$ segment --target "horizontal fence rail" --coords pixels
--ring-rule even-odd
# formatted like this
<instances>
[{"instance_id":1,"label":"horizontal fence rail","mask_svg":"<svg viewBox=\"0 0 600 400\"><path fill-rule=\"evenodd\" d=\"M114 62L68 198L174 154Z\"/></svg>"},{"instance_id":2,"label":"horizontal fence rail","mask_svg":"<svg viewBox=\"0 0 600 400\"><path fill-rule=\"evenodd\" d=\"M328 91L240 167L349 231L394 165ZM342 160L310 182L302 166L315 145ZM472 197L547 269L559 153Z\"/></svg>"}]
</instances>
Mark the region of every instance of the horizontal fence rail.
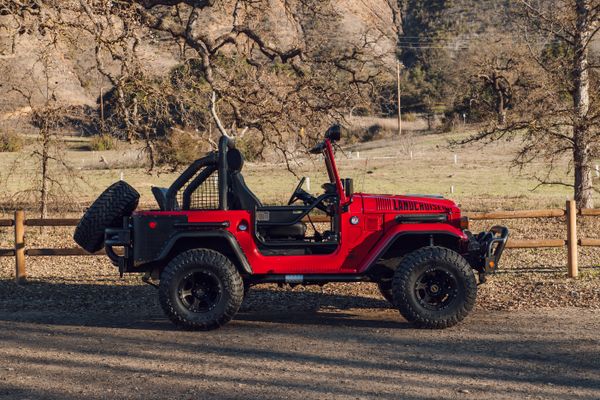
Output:
<instances>
[{"instance_id":1,"label":"horizontal fence rail","mask_svg":"<svg viewBox=\"0 0 600 400\"><path fill-rule=\"evenodd\" d=\"M484 212L464 213L472 220L492 220L515 219L540 218L549 218L562 217L566 215L566 210L562 209L549 209L545 210L530 210L508 211Z\"/></svg>"},{"instance_id":2,"label":"horizontal fence rail","mask_svg":"<svg viewBox=\"0 0 600 400\"><path fill-rule=\"evenodd\" d=\"M496 220L542 218L552 218L567 217L567 239L534 239L530 240L508 239L506 249L562 248L567 247L568 253L567 265L570 278L578 276L577 257L577 246L588 247L600 247L600 238L577 238L576 216L600 216L600 209L575 209L575 201L567 201L566 209L523 210L511 211L475 212L463 214L474 220ZM63 219L25 219L24 211L15 211L15 219L0 219L0 227L14 227L15 245L13 249L0 249L0 257L15 257L16 267L16 282L22 282L26 281L25 256L33 257L42 256L83 256L106 255L104 250L91 254L80 248L38 248L26 249L25 244L25 227L72 227L77 225L80 220L71 218ZM324 216L311 217L312 223L329 222L328 218Z\"/></svg>"}]
</instances>

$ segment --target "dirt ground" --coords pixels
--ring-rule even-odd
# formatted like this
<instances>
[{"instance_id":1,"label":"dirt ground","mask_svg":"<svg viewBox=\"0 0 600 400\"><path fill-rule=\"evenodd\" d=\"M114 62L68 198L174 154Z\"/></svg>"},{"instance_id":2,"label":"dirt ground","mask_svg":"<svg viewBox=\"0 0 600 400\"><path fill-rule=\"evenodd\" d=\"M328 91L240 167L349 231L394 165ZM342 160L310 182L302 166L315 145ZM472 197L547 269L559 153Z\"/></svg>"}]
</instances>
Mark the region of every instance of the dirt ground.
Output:
<instances>
[{"instance_id":1,"label":"dirt ground","mask_svg":"<svg viewBox=\"0 0 600 400\"><path fill-rule=\"evenodd\" d=\"M45 283L32 283L27 290L32 292L32 307L18 310L6 301L0 311L0 399L147 399L151 398L192 399L216 398L225 399L265 398L274 399L358 399L367 398L390 399L525 399L600 399L600 310L578 308L543 308L514 311L487 311L479 308L459 326L442 331L416 330L380 299L337 294L281 291L268 287L258 287L249 294L238 317L220 330L205 333L176 330L164 317L157 303L154 289L150 287L104 286L106 299L99 289L96 303L86 297L76 298L78 292L65 283L52 290L65 296L63 304L44 304L42 297L49 289Z\"/></svg>"},{"instance_id":2,"label":"dirt ground","mask_svg":"<svg viewBox=\"0 0 600 400\"><path fill-rule=\"evenodd\" d=\"M373 284L339 285L283 290L271 285L253 288L236 320L218 331L203 333L178 331L163 317L153 288L142 284L136 275L121 280L105 257L27 257L28 285L14 285L14 259L0 257L0 399L153 399L238 399L257 398L328 399L332 398L431 399L600 399L600 248L580 248L581 275L578 280L566 279L565 249L511 250L504 254L500 273L481 286L475 312L459 326L443 331L415 330L384 302ZM452 164L453 152L444 145L446 138L429 135L414 143L414 161L402 156L398 146L383 141L351 150L361 152L360 160L340 157L340 168L355 179L357 189L375 192L447 192L454 186L454 196L468 210L518 209L564 207L565 190L553 188L532 193L530 180L504 171L508 161L507 152L495 149L458 151L459 164ZM96 183L86 196L85 205L124 171L125 177L148 197L150 185L170 184L174 175L149 176L140 169L107 170L94 168L98 153L73 152L88 181ZM249 164L246 170L249 184L266 200L276 202L286 198L297 179L280 167ZM496 223L509 225L514 239L565 238L565 218L473 222L475 232ZM27 229L27 248L72 247L72 228ZM600 218L579 218L580 237L598 237ZM1 228L0 248L12 248L13 228ZM315 184L324 177L310 174L319 167L309 162L298 172L310 175ZM8 188L21 189L24 176L15 176ZM9 171L9 158L1 159L0 171ZM392 154L396 159L377 159ZM114 151L115 160L123 155ZM496 179L488 179L492 170Z\"/></svg>"}]
</instances>

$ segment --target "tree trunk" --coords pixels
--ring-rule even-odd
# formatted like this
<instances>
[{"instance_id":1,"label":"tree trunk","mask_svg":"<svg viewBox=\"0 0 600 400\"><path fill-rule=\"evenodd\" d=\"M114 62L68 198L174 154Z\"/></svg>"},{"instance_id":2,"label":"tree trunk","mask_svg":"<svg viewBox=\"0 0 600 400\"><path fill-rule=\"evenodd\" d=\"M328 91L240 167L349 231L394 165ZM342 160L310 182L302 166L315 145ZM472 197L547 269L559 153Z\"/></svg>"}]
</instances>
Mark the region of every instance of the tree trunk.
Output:
<instances>
[{"instance_id":1,"label":"tree trunk","mask_svg":"<svg viewBox=\"0 0 600 400\"><path fill-rule=\"evenodd\" d=\"M590 7L589 0L576 0L577 18L574 61L573 67L574 87L573 100L574 104L573 149L573 157L575 177L574 188L574 197L579 208L592 208L593 204L592 193L593 195L591 160L590 155L590 141L588 127L588 113L590 104L589 91L590 85L589 78L588 45L593 32L593 27L590 18Z\"/></svg>"},{"instance_id":2,"label":"tree trunk","mask_svg":"<svg viewBox=\"0 0 600 400\"><path fill-rule=\"evenodd\" d=\"M498 118L498 122L500 126L504 126L506 122L506 118L505 101L504 94L502 90L499 77L494 73L493 76L494 85L494 89L497 95L496 111Z\"/></svg>"},{"instance_id":3,"label":"tree trunk","mask_svg":"<svg viewBox=\"0 0 600 400\"><path fill-rule=\"evenodd\" d=\"M46 124L42 129L42 143L41 166L42 171L41 176L40 199L40 218L44 219L48 217L48 210L49 190L48 186L49 176L49 155L50 137L49 128Z\"/></svg>"},{"instance_id":4,"label":"tree trunk","mask_svg":"<svg viewBox=\"0 0 600 400\"><path fill-rule=\"evenodd\" d=\"M593 208L593 194L592 171L590 164L589 147L585 142L585 140L576 140L575 141L573 154L575 179L574 195L578 208Z\"/></svg>"}]
</instances>

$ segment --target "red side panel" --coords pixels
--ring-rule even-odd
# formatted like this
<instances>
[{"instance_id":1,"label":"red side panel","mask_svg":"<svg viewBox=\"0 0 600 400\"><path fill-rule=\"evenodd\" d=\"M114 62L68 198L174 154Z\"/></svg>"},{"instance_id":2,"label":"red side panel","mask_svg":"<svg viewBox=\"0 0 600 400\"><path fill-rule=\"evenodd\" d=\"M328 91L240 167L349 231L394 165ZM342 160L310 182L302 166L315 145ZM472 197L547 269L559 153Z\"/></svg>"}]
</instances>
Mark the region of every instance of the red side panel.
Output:
<instances>
[{"instance_id":1,"label":"red side panel","mask_svg":"<svg viewBox=\"0 0 600 400\"><path fill-rule=\"evenodd\" d=\"M377 201L374 197L364 196L364 212L363 208L363 195L354 195L349 201L348 210L340 215L340 246L331 254L324 255L266 256L259 252L254 236L254 223L252 214L247 211L199 211L177 212L138 212L143 215L187 215L189 222L217 222L230 221L227 230L235 236L255 274L337 274L341 273L354 274L364 272L393 239L398 234L405 232L441 232L450 233L465 239L464 233L456 227L445 223L415 224L399 224L395 219L399 212L395 209L385 210L372 206ZM440 200L450 213L453 205ZM433 210L423 210L430 214ZM203 246L199 241L198 246ZM417 210L411 210L412 214Z\"/></svg>"}]
</instances>

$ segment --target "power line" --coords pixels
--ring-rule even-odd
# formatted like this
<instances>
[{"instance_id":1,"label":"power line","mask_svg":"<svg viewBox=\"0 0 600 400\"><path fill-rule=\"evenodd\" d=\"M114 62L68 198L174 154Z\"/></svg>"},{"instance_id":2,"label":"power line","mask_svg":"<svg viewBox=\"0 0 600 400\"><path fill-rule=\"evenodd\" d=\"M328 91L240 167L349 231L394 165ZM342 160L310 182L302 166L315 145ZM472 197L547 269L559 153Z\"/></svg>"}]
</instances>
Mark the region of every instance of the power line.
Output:
<instances>
[{"instance_id":1,"label":"power line","mask_svg":"<svg viewBox=\"0 0 600 400\"><path fill-rule=\"evenodd\" d=\"M415 49L429 49L448 50L467 50L470 48L463 46L412 46L396 46L397 49L404 49L408 50Z\"/></svg>"}]
</instances>

